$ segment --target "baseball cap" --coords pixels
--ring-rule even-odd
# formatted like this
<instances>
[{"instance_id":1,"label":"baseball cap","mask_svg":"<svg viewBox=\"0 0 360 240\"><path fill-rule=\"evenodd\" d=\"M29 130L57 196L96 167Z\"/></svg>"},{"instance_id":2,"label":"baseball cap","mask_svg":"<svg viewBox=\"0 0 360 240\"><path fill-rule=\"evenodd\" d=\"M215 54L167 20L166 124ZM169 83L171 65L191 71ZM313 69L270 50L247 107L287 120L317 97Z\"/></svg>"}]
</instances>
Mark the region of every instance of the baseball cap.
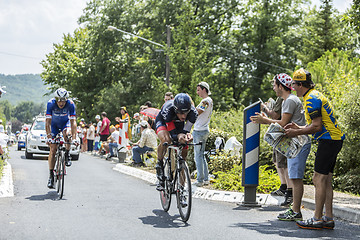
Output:
<instances>
[{"instance_id":1,"label":"baseball cap","mask_svg":"<svg viewBox=\"0 0 360 240\"><path fill-rule=\"evenodd\" d=\"M139 113L135 113L133 118L135 118L139 116Z\"/></svg>"},{"instance_id":2,"label":"baseball cap","mask_svg":"<svg viewBox=\"0 0 360 240\"><path fill-rule=\"evenodd\" d=\"M100 117L101 116L97 115L96 114L95 119L100 119Z\"/></svg>"},{"instance_id":3,"label":"baseball cap","mask_svg":"<svg viewBox=\"0 0 360 240\"><path fill-rule=\"evenodd\" d=\"M275 75L275 79L279 80L280 83L284 86L292 90L294 90L291 85L292 81L292 78L288 75L284 73L282 73Z\"/></svg>"},{"instance_id":4,"label":"baseball cap","mask_svg":"<svg viewBox=\"0 0 360 240\"><path fill-rule=\"evenodd\" d=\"M148 126L148 122L144 120L143 119L140 123L140 126L144 127L144 128Z\"/></svg>"},{"instance_id":5,"label":"baseball cap","mask_svg":"<svg viewBox=\"0 0 360 240\"><path fill-rule=\"evenodd\" d=\"M209 84L206 82L201 82L197 85L200 86L201 86L207 89L208 95L211 95L211 90L210 92Z\"/></svg>"},{"instance_id":6,"label":"baseball cap","mask_svg":"<svg viewBox=\"0 0 360 240\"><path fill-rule=\"evenodd\" d=\"M305 82L313 83L313 81L312 81L310 72L309 72L302 68L301 68L297 70L293 73L293 79L294 81Z\"/></svg>"}]
</instances>

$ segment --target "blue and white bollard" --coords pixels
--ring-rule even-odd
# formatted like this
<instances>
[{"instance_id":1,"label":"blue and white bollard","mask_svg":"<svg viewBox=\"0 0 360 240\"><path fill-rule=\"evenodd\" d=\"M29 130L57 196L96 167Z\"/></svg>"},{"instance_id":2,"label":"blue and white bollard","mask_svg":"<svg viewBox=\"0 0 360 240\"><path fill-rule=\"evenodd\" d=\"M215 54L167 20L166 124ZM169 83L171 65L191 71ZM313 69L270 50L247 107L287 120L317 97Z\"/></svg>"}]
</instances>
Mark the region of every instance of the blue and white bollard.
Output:
<instances>
[{"instance_id":1,"label":"blue and white bollard","mask_svg":"<svg viewBox=\"0 0 360 240\"><path fill-rule=\"evenodd\" d=\"M242 176L242 184L244 187L244 199L242 203L243 206L256 207L260 206L256 200L256 189L259 184L259 154L260 132L260 124L252 123L250 117L255 115L255 111L256 112L260 113L261 102L259 101L253 104L252 104L244 109L244 116L243 139L243 163L242 167L243 171Z\"/></svg>"}]
</instances>

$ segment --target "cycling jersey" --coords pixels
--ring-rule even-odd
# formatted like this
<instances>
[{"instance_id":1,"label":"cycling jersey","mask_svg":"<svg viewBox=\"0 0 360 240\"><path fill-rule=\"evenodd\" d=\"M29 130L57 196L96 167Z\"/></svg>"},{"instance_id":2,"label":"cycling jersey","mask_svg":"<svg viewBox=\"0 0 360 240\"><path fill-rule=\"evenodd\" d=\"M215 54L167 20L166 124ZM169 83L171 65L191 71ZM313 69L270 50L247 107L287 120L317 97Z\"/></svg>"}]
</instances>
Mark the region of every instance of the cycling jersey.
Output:
<instances>
[{"instance_id":1,"label":"cycling jersey","mask_svg":"<svg viewBox=\"0 0 360 240\"><path fill-rule=\"evenodd\" d=\"M181 133L189 133L193 124L194 124L196 120L198 115L197 111L194 106L191 106L191 109L189 113L188 113L185 121L180 121L175 112L174 100L170 100L166 102L165 102L155 120L155 123L157 131L158 132L160 128L160 130L165 129L169 131L170 135L173 140L177 140L177 135Z\"/></svg>"},{"instance_id":2,"label":"cycling jersey","mask_svg":"<svg viewBox=\"0 0 360 240\"><path fill-rule=\"evenodd\" d=\"M322 130L312 135L315 140L325 139L336 140L344 140L345 136L339 127L334 115L333 108L331 104L325 96L319 92L311 88L304 96L305 114L306 120L309 125L311 124L312 120L318 117L322 117Z\"/></svg>"},{"instance_id":3,"label":"cycling jersey","mask_svg":"<svg viewBox=\"0 0 360 240\"><path fill-rule=\"evenodd\" d=\"M70 127L70 119L76 119L75 105L73 101L69 100L67 100L65 105L63 108L59 108L56 102L55 98L52 99L47 102L46 118L51 120L51 134L54 138L61 130L62 132L65 128Z\"/></svg>"}]
</instances>

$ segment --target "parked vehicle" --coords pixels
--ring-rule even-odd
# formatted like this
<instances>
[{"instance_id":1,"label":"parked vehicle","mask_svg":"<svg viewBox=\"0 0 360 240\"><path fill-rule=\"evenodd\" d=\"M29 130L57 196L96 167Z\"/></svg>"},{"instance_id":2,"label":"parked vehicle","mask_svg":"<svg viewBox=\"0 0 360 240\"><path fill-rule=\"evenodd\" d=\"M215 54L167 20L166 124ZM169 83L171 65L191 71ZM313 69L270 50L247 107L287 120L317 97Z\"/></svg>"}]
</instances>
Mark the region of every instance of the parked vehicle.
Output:
<instances>
[{"instance_id":1,"label":"parked vehicle","mask_svg":"<svg viewBox=\"0 0 360 240\"><path fill-rule=\"evenodd\" d=\"M47 139L45 127L45 120L46 120L45 116L39 116L37 117L36 117L26 137L25 152L25 156L28 160L29 159L33 158L33 154L35 154L48 155L50 151L50 147L46 144ZM78 160L79 158L80 150L80 146L77 146L71 145L70 151L71 159L74 160ZM77 136L78 142L80 142L80 140Z\"/></svg>"},{"instance_id":2,"label":"parked vehicle","mask_svg":"<svg viewBox=\"0 0 360 240\"><path fill-rule=\"evenodd\" d=\"M17 147L18 145L18 150L22 150L21 149L26 147L26 135L28 131L28 127L24 127L21 131L19 135L18 136L18 140Z\"/></svg>"}]
</instances>

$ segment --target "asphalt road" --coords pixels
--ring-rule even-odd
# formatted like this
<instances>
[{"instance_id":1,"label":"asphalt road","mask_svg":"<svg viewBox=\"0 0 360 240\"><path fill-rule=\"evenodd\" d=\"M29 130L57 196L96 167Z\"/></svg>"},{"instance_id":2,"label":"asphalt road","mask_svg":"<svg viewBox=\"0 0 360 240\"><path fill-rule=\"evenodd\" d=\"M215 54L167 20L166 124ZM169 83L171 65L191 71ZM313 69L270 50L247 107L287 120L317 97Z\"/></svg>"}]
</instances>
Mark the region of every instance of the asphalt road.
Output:
<instances>
[{"instance_id":1,"label":"asphalt road","mask_svg":"<svg viewBox=\"0 0 360 240\"><path fill-rule=\"evenodd\" d=\"M324 230L316 231L299 229L293 222L282 222L275 219L277 215L283 208L272 206L254 209L240 207L235 204L216 202L199 199L194 199L192 213L187 224L181 221L174 202L167 214L161 208L158 191L148 183L130 176L125 175L113 170L114 164L103 159L82 154L79 161L75 161L68 171L65 182L65 194L63 200L57 200L56 192L47 188L48 169L46 159L42 157L30 160L24 158L24 152L11 148L9 161L13 167L14 190L15 196L8 198L0 198L0 239L157 239L288 239L360 239L360 226L338 221L335 230ZM304 210L302 214L309 218L313 212Z\"/></svg>"}]
</instances>

